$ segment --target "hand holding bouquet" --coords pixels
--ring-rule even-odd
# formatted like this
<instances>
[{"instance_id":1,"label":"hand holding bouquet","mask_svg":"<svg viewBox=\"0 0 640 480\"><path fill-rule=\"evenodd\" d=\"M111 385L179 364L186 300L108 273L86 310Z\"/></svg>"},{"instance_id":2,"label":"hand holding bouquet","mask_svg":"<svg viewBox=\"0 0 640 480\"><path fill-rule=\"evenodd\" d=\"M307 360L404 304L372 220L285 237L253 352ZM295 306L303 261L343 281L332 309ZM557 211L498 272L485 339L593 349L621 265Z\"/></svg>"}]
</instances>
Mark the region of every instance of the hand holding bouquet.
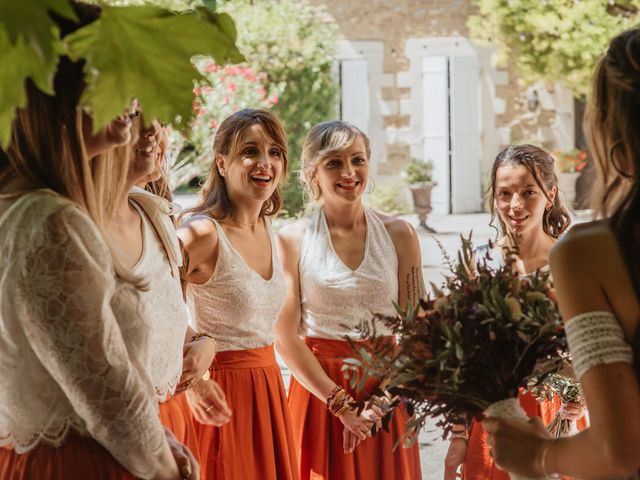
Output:
<instances>
[{"instance_id":1,"label":"hand holding bouquet","mask_svg":"<svg viewBox=\"0 0 640 480\"><path fill-rule=\"evenodd\" d=\"M352 359L345 367L353 385L363 384L371 376L388 378L388 391L395 396L395 404L404 403L412 415L405 444L415 441L415 432L421 428L428 417L437 417L445 435L451 432L453 425L487 416L528 420L517 400L518 391L534 373L541 379L557 371L565 361L566 342L557 305L549 298L549 274L540 271L532 275L519 276L509 262L498 268L490 267L490 252L475 265L474 250L470 238L462 237L462 247L456 262L444 255L450 270L442 290L434 286L435 296L422 300L418 308L410 308L395 317L376 315L373 328L364 323L361 327L362 334L374 347L358 350L358 359ZM398 340L397 346L392 347L374 330L377 321L392 329Z\"/></svg>"}]
</instances>

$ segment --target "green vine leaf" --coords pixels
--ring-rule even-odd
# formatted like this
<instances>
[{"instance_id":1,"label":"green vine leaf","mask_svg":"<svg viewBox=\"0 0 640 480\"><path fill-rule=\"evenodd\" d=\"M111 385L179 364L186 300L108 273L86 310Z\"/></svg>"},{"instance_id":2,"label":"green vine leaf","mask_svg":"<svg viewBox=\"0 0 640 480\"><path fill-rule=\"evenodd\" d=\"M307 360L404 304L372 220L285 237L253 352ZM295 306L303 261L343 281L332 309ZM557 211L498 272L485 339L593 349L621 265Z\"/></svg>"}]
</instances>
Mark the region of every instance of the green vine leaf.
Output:
<instances>
[{"instance_id":1,"label":"green vine leaf","mask_svg":"<svg viewBox=\"0 0 640 480\"><path fill-rule=\"evenodd\" d=\"M0 71L0 147L6 148L10 139L11 127L15 109L26 105L26 93L23 85L27 78L31 78L38 88L46 93L53 94L52 82L59 55L65 52L63 43L59 40L59 30L50 17L48 11L52 11L66 18L75 19L75 14L66 0L38 0L19 2L12 0L0 0Z\"/></svg>"},{"instance_id":2,"label":"green vine leaf","mask_svg":"<svg viewBox=\"0 0 640 480\"><path fill-rule=\"evenodd\" d=\"M134 97L138 99L143 107L147 118L156 118L163 121L173 121L178 115L182 120L181 126L186 126L192 114L193 90L194 80L202 77L194 68L190 59L196 55L212 55L220 64L243 60L242 56L235 46L235 28L230 17L213 13L202 7L193 11L176 14L151 6L114 7L104 6L99 20L65 37L72 59L86 59L85 71L88 85L80 102L92 111L94 118L94 129L97 131L122 112Z\"/></svg>"}]
</instances>

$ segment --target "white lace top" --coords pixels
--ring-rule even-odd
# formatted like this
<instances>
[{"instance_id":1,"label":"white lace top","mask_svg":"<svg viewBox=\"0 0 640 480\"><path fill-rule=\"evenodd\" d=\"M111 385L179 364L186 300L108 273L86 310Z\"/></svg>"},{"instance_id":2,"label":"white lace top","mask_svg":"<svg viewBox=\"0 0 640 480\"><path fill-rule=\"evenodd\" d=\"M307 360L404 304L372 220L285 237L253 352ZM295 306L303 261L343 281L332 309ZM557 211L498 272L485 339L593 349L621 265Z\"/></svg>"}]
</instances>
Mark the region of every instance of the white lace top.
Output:
<instances>
[{"instance_id":1,"label":"white lace top","mask_svg":"<svg viewBox=\"0 0 640 480\"><path fill-rule=\"evenodd\" d=\"M632 364L633 360L632 348L627 342L621 326L612 312L604 311L597 311L582 314L574 317L566 323L565 328L569 347L573 360L573 367L578 380L590 369L599 365L620 362Z\"/></svg>"},{"instance_id":2,"label":"white lace top","mask_svg":"<svg viewBox=\"0 0 640 480\"><path fill-rule=\"evenodd\" d=\"M0 445L10 445L19 453L26 452L42 441L59 447L70 428L95 438L124 466L138 477L151 478L155 473L156 459L164 442L164 432L157 415L157 401L145 370L148 330L134 287L116 284L109 251L94 224L86 214L69 202L49 191L44 190L23 195L0 216L0 375Z\"/></svg>"},{"instance_id":3,"label":"white lace top","mask_svg":"<svg viewBox=\"0 0 640 480\"><path fill-rule=\"evenodd\" d=\"M159 401L163 402L174 393L182 372L183 347L188 321L188 311L183 299L179 278L174 277L164 249L149 219L136 204L132 202L140 214L143 222L143 253L132 271L136 274L145 277L149 283L149 290L141 293L152 325L150 336L150 350L149 354L150 372Z\"/></svg>"},{"instance_id":4,"label":"white lace top","mask_svg":"<svg viewBox=\"0 0 640 480\"><path fill-rule=\"evenodd\" d=\"M211 277L202 285L189 284L188 290L189 302L195 313L195 320L198 331L211 333L217 343L219 351L251 349L273 344L275 338L274 327L277 316L285 300L286 288L271 229L269 224L273 270L271 279L266 280L248 266L241 255L237 252L228 239L219 223L210 217L198 214L190 219L205 218L212 222L215 226L219 237L218 256L215 269Z\"/></svg>"},{"instance_id":5,"label":"white lace top","mask_svg":"<svg viewBox=\"0 0 640 480\"><path fill-rule=\"evenodd\" d=\"M355 339L359 336L356 329L362 321L370 321L375 313L393 316L397 314L393 303L398 303L398 261L395 247L382 221L374 212L365 207L365 215L367 226L364 259L357 269L352 270L343 263L333 248L325 216L322 207L313 213L303 239L299 265L302 320L302 330L307 336L342 340L346 335ZM376 323L377 333L385 335L390 333L383 325Z\"/></svg>"}]
</instances>

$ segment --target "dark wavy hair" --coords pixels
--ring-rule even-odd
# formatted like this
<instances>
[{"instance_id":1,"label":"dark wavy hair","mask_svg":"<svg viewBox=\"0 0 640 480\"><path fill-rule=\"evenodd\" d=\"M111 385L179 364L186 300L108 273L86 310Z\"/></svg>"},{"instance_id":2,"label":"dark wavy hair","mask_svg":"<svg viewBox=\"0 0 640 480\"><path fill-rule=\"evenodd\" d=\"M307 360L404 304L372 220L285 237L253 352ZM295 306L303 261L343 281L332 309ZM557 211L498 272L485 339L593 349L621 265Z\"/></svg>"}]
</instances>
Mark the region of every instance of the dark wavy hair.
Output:
<instances>
[{"instance_id":1,"label":"dark wavy hair","mask_svg":"<svg viewBox=\"0 0 640 480\"><path fill-rule=\"evenodd\" d=\"M509 146L499 153L494 162L491 173L490 197L491 225L498 230L494 224L497 216L500 228L499 233L505 235L507 232L506 227L499 215L496 215L495 206L496 175L498 168L504 165L521 165L527 168L532 175L536 183L546 197L552 204L551 208L544 213L542 226L545 233L555 238L559 237L569 226L571 222L570 215L562 203L557 193L552 201L549 193L558 182L554 166L555 160L549 153L538 147L528 144Z\"/></svg>"},{"instance_id":2,"label":"dark wavy hair","mask_svg":"<svg viewBox=\"0 0 640 480\"><path fill-rule=\"evenodd\" d=\"M238 145L245 130L254 125L260 125L273 142L281 150L283 161L283 173L277 187L269 199L264 202L260 215L274 215L280 210L283 204L283 187L287 172L288 154L287 140L283 125L275 115L267 111L258 109L243 109L226 118L220 125L215 136L213 148L214 156L210 172L201 190L198 204L184 213L181 217L182 218L194 213L201 213L206 212L214 218L221 220L231 217L232 213L232 205L229 199L224 177L220 175L214 158L219 154L230 156L233 162L238 153Z\"/></svg>"},{"instance_id":3,"label":"dark wavy hair","mask_svg":"<svg viewBox=\"0 0 640 480\"><path fill-rule=\"evenodd\" d=\"M640 208L640 28L635 28L620 34L612 40L606 53L599 62L594 73L591 95L588 102L585 120L587 138L598 173L596 184L591 200L597 216L611 218L611 228L617 240L637 290L640 279Z\"/></svg>"}]
</instances>

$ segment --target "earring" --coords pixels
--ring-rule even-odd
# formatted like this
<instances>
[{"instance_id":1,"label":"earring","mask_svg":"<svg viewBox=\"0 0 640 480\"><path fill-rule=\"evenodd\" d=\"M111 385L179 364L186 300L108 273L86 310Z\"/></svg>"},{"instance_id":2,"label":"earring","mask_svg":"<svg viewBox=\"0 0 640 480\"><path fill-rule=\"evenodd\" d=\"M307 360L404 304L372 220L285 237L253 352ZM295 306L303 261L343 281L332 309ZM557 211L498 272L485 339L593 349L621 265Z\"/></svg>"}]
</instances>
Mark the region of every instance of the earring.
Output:
<instances>
[{"instance_id":1,"label":"earring","mask_svg":"<svg viewBox=\"0 0 640 480\"><path fill-rule=\"evenodd\" d=\"M546 211L548 211L552 208L552 204L547 204L547 206L545 208Z\"/></svg>"},{"instance_id":2,"label":"earring","mask_svg":"<svg viewBox=\"0 0 640 480\"><path fill-rule=\"evenodd\" d=\"M372 185L370 191L365 191L364 193L368 195L373 193L375 190L375 186L376 186L374 178L371 176L369 176L369 180L367 186Z\"/></svg>"}]
</instances>

